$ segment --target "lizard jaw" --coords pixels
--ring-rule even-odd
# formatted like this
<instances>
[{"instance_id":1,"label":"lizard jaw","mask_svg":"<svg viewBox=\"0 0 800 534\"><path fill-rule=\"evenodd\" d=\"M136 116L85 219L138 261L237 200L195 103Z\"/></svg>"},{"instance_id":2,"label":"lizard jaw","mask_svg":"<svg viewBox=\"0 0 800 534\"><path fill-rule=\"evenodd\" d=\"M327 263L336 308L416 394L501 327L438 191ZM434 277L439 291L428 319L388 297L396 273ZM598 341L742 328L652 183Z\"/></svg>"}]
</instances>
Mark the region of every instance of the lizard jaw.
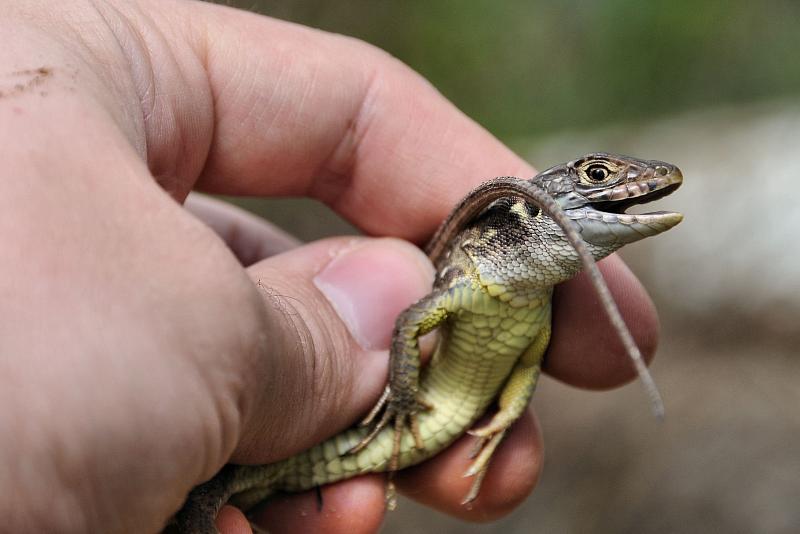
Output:
<instances>
[{"instance_id":1,"label":"lizard jaw","mask_svg":"<svg viewBox=\"0 0 800 534\"><path fill-rule=\"evenodd\" d=\"M623 214L626 209L634 205L648 203L662 198L670 194L679 188L683 181L682 173L677 167L659 162L654 162L641 172L629 173L628 179L614 186L596 191L586 196L590 206L599 211L609 213Z\"/></svg>"},{"instance_id":2,"label":"lizard jaw","mask_svg":"<svg viewBox=\"0 0 800 534\"><path fill-rule=\"evenodd\" d=\"M677 167L671 166L654 165L650 167L639 177L608 189L599 191L589 197L590 203L582 207L566 210L569 215L578 226L582 236L587 242L603 246L612 246L616 247L664 232L680 223L684 219L682 214L669 211L657 211L639 214L629 214L624 211L632 206L652 202L670 194L681 186L683 179L681 172Z\"/></svg>"},{"instance_id":3,"label":"lizard jaw","mask_svg":"<svg viewBox=\"0 0 800 534\"><path fill-rule=\"evenodd\" d=\"M618 213L611 211L601 211L589 206L585 208L576 210L570 210L570 216L573 220L582 219L587 219L600 222L607 224L617 224L635 227L642 225L659 230L656 232L648 232L647 236L654 235L661 233L677 225L684 219L681 213L669 211L656 211L638 214Z\"/></svg>"},{"instance_id":4,"label":"lizard jaw","mask_svg":"<svg viewBox=\"0 0 800 534\"><path fill-rule=\"evenodd\" d=\"M670 228L682 220L682 215L674 212L660 211L641 214L626 214L626 210L630 207L655 201L672 193L680 187L683 181L682 173L677 167L659 162L654 162L642 172L635 174L629 174L628 180L608 189L601 190L587 196L589 203L586 207L598 214L617 215L619 221L624 224L662 222L662 223L673 222Z\"/></svg>"}]
</instances>

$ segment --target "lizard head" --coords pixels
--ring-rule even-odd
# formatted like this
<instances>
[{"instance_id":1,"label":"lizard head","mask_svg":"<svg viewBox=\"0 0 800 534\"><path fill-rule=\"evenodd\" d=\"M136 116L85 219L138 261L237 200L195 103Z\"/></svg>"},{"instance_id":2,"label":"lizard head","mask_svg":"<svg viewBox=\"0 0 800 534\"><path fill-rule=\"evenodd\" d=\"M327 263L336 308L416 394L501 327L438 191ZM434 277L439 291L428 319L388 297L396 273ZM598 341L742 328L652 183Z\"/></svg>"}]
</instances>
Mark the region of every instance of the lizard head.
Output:
<instances>
[{"instance_id":1,"label":"lizard head","mask_svg":"<svg viewBox=\"0 0 800 534\"><path fill-rule=\"evenodd\" d=\"M679 223L683 217L680 213L662 211L638 214L624 213L627 209L634 205L647 203L664 197L678 188L683 180L681 172L676 166L664 162L603 153L592 153L545 171L538 176L542 187L554 197L577 226L583 239L602 256L626 244L666 231Z\"/></svg>"}]
</instances>

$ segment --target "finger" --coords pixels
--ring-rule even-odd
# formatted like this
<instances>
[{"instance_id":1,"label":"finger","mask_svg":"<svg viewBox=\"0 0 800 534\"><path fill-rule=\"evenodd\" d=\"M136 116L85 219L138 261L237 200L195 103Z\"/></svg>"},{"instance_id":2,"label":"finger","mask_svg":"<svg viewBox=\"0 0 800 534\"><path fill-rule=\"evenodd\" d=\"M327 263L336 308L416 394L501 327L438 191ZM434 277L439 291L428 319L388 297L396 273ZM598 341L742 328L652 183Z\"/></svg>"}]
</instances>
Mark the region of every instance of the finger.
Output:
<instances>
[{"instance_id":1,"label":"finger","mask_svg":"<svg viewBox=\"0 0 800 534\"><path fill-rule=\"evenodd\" d=\"M241 511L234 507L226 505L220 511L215 521L215 523L221 534L252 534L252 530L246 517Z\"/></svg>"},{"instance_id":2,"label":"finger","mask_svg":"<svg viewBox=\"0 0 800 534\"><path fill-rule=\"evenodd\" d=\"M433 273L427 258L416 248L400 240L359 238L352 237L326 240L303 246L255 264L248 271L259 287L268 315L265 336L267 357L253 360L244 429L233 461L239 463L263 463L285 457L305 449L350 425L376 401L387 380L388 348L395 319L402 310L429 291Z\"/></svg>"},{"instance_id":3,"label":"finger","mask_svg":"<svg viewBox=\"0 0 800 534\"><path fill-rule=\"evenodd\" d=\"M587 276L580 275L567 283L557 286L553 300L553 337L545 359L544 369L552 376L576 386L595 389L615 387L636 377L634 366L624 349L615 330L611 326ZM646 360L650 361L654 355L658 340L659 325L653 304L641 284L619 257L614 255L601 262L600 267L624 318Z\"/></svg>"},{"instance_id":4,"label":"finger","mask_svg":"<svg viewBox=\"0 0 800 534\"><path fill-rule=\"evenodd\" d=\"M292 249L300 245L301 241L274 225L244 210L225 202L204 195L193 193L185 200L184 207L210 227L221 237L243 265L250 265L258 261Z\"/></svg>"},{"instance_id":5,"label":"finger","mask_svg":"<svg viewBox=\"0 0 800 534\"><path fill-rule=\"evenodd\" d=\"M385 513L384 496L385 479L383 475L375 474L356 478L319 488L319 493L315 490L292 495L286 494L275 497L257 511L254 516L255 522L274 534L301 532L324 532L330 534L370 534L378 531Z\"/></svg>"},{"instance_id":6,"label":"finger","mask_svg":"<svg viewBox=\"0 0 800 534\"><path fill-rule=\"evenodd\" d=\"M514 425L495 453L477 499L468 505L461 504L472 484L473 478L463 476L472 461L470 456L477 438L469 435L463 436L447 449L427 462L398 473L396 481L401 492L413 499L450 515L471 521L488 521L496 519L508 513L530 494L537 482L543 465L544 449L540 429L532 413L529 409Z\"/></svg>"},{"instance_id":7,"label":"finger","mask_svg":"<svg viewBox=\"0 0 800 534\"><path fill-rule=\"evenodd\" d=\"M445 99L422 77L384 52L364 42L220 6L201 3L175 2L166 10L161 0L152 3L152 20L171 36L185 27L185 49L171 53L183 66L182 76L158 76L152 81L159 95L187 94L182 86L198 66L203 66L208 91L194 90L195 99L176 100L174 133L195 132L199 125L207 125L208 152L191 155L204 163L199 185L209 191L228 194L312 196L324 201L367 233L397 236L419 242L425 239L464 193L485 179L500 175L532 175L532 168ZM159 141L169 137L155 127L164 125L153 117L153 142L148 144L150 160L162 160L174 146ZM199 109L214 113L212 117L198 117Z\"/></svg>"}]
</instances>

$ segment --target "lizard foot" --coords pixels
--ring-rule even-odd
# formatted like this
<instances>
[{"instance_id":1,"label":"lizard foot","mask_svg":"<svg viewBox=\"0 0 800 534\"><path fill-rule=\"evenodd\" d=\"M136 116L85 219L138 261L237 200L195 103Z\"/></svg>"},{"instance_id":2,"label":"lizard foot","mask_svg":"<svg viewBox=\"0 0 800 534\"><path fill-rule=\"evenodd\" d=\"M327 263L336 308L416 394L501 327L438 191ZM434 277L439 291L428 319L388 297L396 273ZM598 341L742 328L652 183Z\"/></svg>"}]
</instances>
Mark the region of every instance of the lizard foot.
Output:
<instances>
[{"instance_id":1,"label":"lizard foot","mask_svg":"<svg viewBox=\"0 0 800 534\"><path fill-rule=\"evenodd\" d=\"M393 395L388 385L379 400L364 420L359 425L363 427L371 426L370 430L362 440L348 451L348 454L354 454L364 449L377 435L381 431L388 426L390 422L393 423L394 433L394 441L393 452L390 462L389 471L396 471L398 462L402 435L406 428L410 429L416 449L424 449L424 443L420 432L417 414L432 409L432 405L418 395L409 402L404 399L397 400ZM375 419L383 409L380 419Z\"/></svg>"},{"instance_id":2,"label":"lizard foot","mask_svg":"<svg viewBox=\"0 0 800 534\"><path fill-rule=\"evenodd\" d=\"M461 505L467 505L476 499L478 495L483 481L487 472L491 458L497 447L505 436L508 427L493 430L491 423L485 427L479 429L468 431L479 438L476 442L470 455L470 458L475 458L473 462L463 475L465 477L474 477L473 483L468 493L462 501Z\"/></svg>"},{"instance_id":3,"label":"lizard foot","mask_svg":"<svg viewBox=\"0 0 800 534\"><path fill-rule=\"evenodd\" d=\"M389 386L387 386L378 402L359 426L372 426L369 432L354 446L346 454L356 454L365 448L391 421L394 431L392 452L389 460L386 487L386 508L393 511L396 507L396 491L392 478L393 474L398 470L402 438L405 429L409 428L414 441L414 446L418 449L424 449L424 443L420 430L417 416L419 412L432 409L432 405L427 402L418 395L410 402L403 400L398 400L393 397ZM382 416L376 421L377 415L383 410Z\"/></svg>"}]
</instances>

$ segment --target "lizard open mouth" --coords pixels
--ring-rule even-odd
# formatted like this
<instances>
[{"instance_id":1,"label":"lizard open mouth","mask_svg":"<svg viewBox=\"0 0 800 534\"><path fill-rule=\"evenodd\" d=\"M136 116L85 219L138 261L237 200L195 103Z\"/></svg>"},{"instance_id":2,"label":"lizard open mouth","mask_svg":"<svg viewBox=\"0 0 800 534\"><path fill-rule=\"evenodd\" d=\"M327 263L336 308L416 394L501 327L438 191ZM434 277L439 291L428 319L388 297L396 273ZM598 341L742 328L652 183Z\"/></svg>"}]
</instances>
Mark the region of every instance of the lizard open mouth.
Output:
<instances>
[{"instance_id":1,"label":"lizard open mouth","mask_svg":"<svg viewBox=\"0 0 800 534\"><path fill-rule=\"evenodd\" d=\"M668 219L681 218L680 214L672 212L655 212L640 214L627 214L626 210L633 206L648 203L662 198L670 194L681 186L683 179L681 172L677 167L656 166L647 170L644 176L636 180L622 183L614 187L600 191L588 196L591 208L599 212L617 215L624 218L631 217L636 218L648 216Z\"/></svg>"},{"instance_id":2,"label":"lizard open mouth","mask_svg":"<svg viewBox=\"0 0 800 534\"><path fill-rule=\"evenodd\" d=\"M670 194L680 187L683 180L681 172L676 167L660 164L646 167L640 175L607 188L597 189L585 196L588 201L583 207L566 210L571 219L577 224L584 239L593 244L617 247L668 230L681 222L683 218L681 213L666 211L656 211L645 213L625 213L628 209L634 206L651 202Z\"/></svg>"},{"instance_id":3,"label":"lizard open mouth","mask_svg":"<svg viewBox=\"0 0 800 534\"><path fill-rule=\"evenodd\" d=\"M652 190L637 196L631 196L621 200L611 200L591 202L591 206L598 211L617 214L625 214L626 210L633 206L652 202L662 198L672 193L680 187L681 182L676 182L668 185L660 189Z\"/></svg>"}]
</instances>

